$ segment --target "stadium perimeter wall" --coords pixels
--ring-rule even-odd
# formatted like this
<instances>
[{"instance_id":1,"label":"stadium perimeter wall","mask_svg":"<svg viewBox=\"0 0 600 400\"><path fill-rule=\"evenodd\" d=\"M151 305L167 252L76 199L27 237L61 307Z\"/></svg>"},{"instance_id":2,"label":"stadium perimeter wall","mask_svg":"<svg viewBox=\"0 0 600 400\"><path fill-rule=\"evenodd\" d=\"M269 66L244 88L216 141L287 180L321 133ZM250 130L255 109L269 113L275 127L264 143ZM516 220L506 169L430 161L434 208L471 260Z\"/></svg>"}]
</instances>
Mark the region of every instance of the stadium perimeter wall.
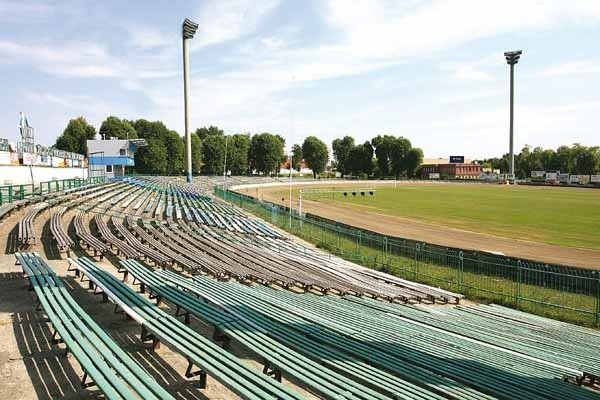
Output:
<instances>
[{"instance_id":1,"label":"stadium perimeter wall","mask_svg":"<svg viewBox=\"0 0 600 400\"><path fill-rule=\"evenodd\" d=\"M554 265L536 261L504 256L478 251L446 247L399 237L388 236L307 213L301 216L294 210L290 211L288 207L259 199L233 191L259 186L250 184L234 186L229 190L214 187L215 195L250 212L295 235L354 262L411 280L463 293L472 298L504 305L536 314L589 326L600 326L600 272L562 265ZM260 184L260 187L275 186L286 186L282 183ZM324 181L326 185L340 181ZM380 181L393 184L393 181ZM313 185L313 181L304 184Z\"/></svg>"},{"instance_id":2,"label":"stadium perimeter wall","mask_svg":"<svg viewBox=\"0 0 600 400\"><path fill-rule=\"evenodd\" d=\"M35 185L45 181L69 179L77 178L86 179L88 174L87 168L57 167L31 166L21 165L0 165L0 185L12 185L31 184L33 179Z\"/></svg>"}]
</instances>

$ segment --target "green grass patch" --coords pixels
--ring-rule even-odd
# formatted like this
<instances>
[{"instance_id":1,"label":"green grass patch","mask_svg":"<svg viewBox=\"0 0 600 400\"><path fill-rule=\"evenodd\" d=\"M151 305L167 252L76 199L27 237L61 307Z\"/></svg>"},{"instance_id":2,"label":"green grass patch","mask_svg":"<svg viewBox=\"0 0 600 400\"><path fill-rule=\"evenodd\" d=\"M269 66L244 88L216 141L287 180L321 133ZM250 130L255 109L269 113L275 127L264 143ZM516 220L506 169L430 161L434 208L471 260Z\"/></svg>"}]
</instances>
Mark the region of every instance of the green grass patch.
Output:
<instances>
[{"instance_id":1,"label":"green grass patch","mask_svg":"<svg viewBox=\"0 0 600 400\"><path fill-rule=\"evenodd\" d=\"M600 190L567 188L465 184L399 184L396 188L389 186L377 188L375 196L344 196L339 194L307 198L314 201L324 202L358 212L368 212L403 217L433 224L511 238L522 239L565 246L600 249ZM277 196L287 198L290 192L283 190ZM299 193L297 189L293 194L294 198L298 198Z\"/></svg>"}]
</instances>

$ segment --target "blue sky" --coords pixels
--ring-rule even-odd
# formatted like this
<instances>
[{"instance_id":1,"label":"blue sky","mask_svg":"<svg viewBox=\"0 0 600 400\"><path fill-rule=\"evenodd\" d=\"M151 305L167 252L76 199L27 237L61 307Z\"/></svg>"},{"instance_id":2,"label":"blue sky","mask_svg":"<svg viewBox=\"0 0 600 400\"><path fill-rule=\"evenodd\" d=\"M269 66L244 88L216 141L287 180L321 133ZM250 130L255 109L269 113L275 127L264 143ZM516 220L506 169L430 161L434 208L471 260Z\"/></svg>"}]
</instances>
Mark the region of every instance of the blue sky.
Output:
<instances>
[{"instance_id":1,"label":"blue sky","mask_svg":"<svg viewBox=\"0 0 600 400\"><path fill-rule=\"evenodd\" d=\"M502 54L504 50L524 49L522 60L516 67L516 96L515 139L517 149L527 144L553 148L576 142L600 145L600 1L496 1L349 0L293 1L264 0L139 2L103 1L0 1L0 136L17 141L18 112L24 111L35 128L37 142L51 145L70 119L82 115L97 127L107 115L165 121L167 126L183 134L182 75L180 24L185 16L199 23L200 29L191 43L192 94L192 127L214 124L229 132L278 132L291 143L313 134L330 144L333 139L350 133L359 143L379 134L404 135L423 150L428 158L460 153L472 158L500 155L508 150L508 68Z\"/></svg>"}]
</instances>

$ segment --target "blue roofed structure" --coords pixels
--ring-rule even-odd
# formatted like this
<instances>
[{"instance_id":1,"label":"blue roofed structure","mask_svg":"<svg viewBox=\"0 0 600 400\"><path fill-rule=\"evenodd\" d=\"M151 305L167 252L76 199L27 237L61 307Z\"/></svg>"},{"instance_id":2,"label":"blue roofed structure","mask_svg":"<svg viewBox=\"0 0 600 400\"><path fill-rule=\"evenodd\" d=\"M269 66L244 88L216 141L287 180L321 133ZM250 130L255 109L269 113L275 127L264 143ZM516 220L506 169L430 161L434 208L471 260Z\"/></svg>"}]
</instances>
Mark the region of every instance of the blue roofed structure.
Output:
<instances>
[{"instance_id":1,"label":"blue roofed structure","mask_svg":"<svg viewBox=\"0 0 600 400\"><path fill-rule=\"evenodd\" d=\"M147 146L146 139L129 139L125 140L117 139L109 139L105 140L87 140L88 152L88 164L90 176L103 175L110 179L125 175L125 167L131 167L135 166L135 161L134 156L138 148Z\"/></svg>"}]
</instances>

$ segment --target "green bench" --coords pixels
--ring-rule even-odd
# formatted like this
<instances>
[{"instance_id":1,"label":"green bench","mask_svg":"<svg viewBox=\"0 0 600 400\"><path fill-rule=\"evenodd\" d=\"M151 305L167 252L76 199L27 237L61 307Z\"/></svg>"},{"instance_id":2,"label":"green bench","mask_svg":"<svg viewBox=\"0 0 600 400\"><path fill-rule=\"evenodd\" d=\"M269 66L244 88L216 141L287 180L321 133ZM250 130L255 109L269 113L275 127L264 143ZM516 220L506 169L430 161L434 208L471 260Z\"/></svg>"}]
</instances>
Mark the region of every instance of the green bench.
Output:
<instances>
[{"instance_id":1,"label":"green bench","mask_svg":"<svg viewBox=\"0 0 600 400\"><path fill-rule=\"evenodd\" d=\"M155 346L162 342L168 344L171 349L179 353L187 359L188 365L186 376L200 375L201 385L205 385L207 374L241 397L247 399L273 399L290 400L302 398L299 394L267 376L260 373L196 331L175 317L168 314L140 295L113 275L101 270L92 260L85 258L70 259L71 267L76 269L90 280L90 287L102 291L129 316L141 325L141 341L152 341ZM194 366L200 367L200 371L192 372ZM159 304L161 296L153 296Z\"/></svg>"},{"instance_id":2,"label":"green bench","mask_svg":"<svg viewBox=\"0 0 600 400\"><path fill-rule=\"evenodd\" d=\"M258 325L250 318L245 317L234 311L208 303L178 288L135 260L124 260L120 262L124 274L131 275L142 285L141 290L148 290L154 295L160 297L176 307L176 314L184 315L187 321L191 314L215 327L215 338L227 342L232 339L243 345L264 360L263 373L273 376L280 381L282 371L304 384L323 398L332 399L347 398L371 400L397 398L396 394L390 395L380 393L321 364L320 360L314 360L287 346L276 339L268 335L268 329ZM426 399L442 398L428 391Z\"/></svg>"},{"instance_id":3,"label":"green bench","mask_svg":"<svg viewBox=\"0 0 600 400\"><path fill-rule=\"evenodd\" d=\"M52 344L65 343L67 351L72 353L80 364L84 372L81 384L85 388L95 385L103 392L108 399L174 399L111 339L72 298L67 289L45 261L35 253L16 253L17 264L20 264L30 283L30 287L35 293L39 304L46 314L54 330Z\"/></svg>"}]
</instances>

